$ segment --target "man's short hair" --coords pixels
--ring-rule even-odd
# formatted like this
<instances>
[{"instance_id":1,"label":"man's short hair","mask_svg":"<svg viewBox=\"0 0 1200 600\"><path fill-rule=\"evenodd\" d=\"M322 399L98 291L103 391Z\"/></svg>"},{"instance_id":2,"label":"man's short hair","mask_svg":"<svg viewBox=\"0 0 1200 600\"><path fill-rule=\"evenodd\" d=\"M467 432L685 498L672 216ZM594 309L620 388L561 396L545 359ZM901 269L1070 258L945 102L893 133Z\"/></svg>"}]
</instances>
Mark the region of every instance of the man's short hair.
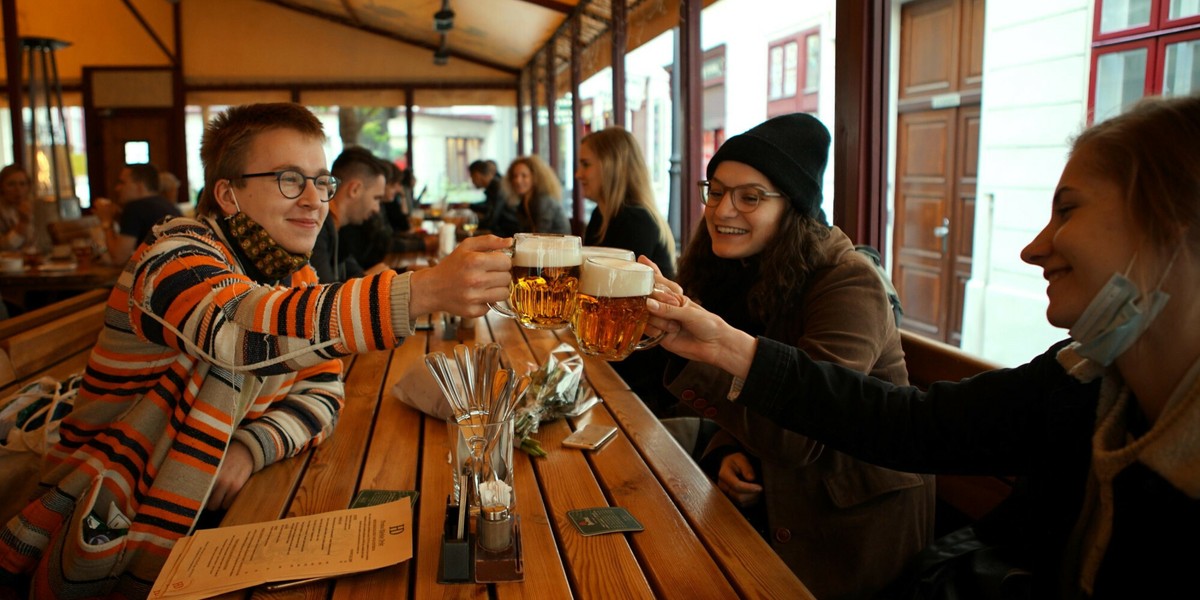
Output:
<instances>
[{"instance_id":1,"label":"man's short hair","mask_svg":"<svg viewBox=\"0 0 1200 600\"><path fill-rule=\"evenodd\" d=\"M387 177L388 173L385 163L379 159L369 151L364 148L355 146L344 149L334 162L331 169L333 175L344 182L354 179L362 181L379 176Z\"/></svg>"},{"instance_id":2,"label":"man's short hair","mask_svg":"<svg viewBox=\"0 0 1200 600\"><path fill-rule=\"evenodd\" d=\"M495 176L497 172L497 167L494 161L488 160L476 160L469 165L468 169L469 173L477 173L489 178Z\"/></svg>"},{"instance_id":3,"label":"man's short hair","mask_svg":"<svg viewBox=\"0 0 1200 600\"><path fill-rule=\"evenodd\" d=\"M129 170L132 181L140 183L145 186L146 190L152 194L156 194L160 192L159 170L153 164L145 163L140 163L136 164L127 164L123 167Z\"/></svg>"},{"instance_id":4,"label":"man's short hair","mask_svg":"<svg viewBox=\"0 0 1200 600\"><path fill-rule=\"evenodd\" d=\"M289 129L323 143L326 139L321 122L305 107L292 103L263 103L232 107L218 115L206 126L201 145L201 158L204 170L204 189L197 206L197 214L203 216L217 215L220 211L215 198L216 181L228 179L237 187L242 187L246 184L239 178L244 172L251 143L258 134L277 129Z\"/></svg>"}]
</instances>

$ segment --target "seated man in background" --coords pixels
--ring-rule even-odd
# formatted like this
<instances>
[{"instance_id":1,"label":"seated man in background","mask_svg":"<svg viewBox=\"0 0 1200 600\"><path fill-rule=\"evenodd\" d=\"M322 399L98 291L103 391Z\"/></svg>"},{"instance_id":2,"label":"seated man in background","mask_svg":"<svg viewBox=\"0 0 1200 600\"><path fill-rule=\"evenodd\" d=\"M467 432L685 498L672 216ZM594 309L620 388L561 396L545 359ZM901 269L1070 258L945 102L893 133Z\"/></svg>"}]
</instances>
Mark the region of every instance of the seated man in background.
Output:
<instances>
[{"instance_id":1,"label":"seated man in background","mask_svg":"<svg viewBox=\"0 0 1200 600\"><path fill-rule=\"evenodd\" d=\"M170 216L180 216L181 213L176 204L160 196L160 180L158 168L150 164L127 164L122 170L115 188L116 204L104 199L97 199L93 208L104 230L106 246L113 264L120 266L128 261L134 249L150 232L152 227L164 218Z\"/></svg>"},{"instance_id":2,"label":"seated man in background","mask_svg":"<svg viewBox=\"0 0 1200 600\"><path fill-rule=\"evenodd\" d=\"M471 181L476 188L484 190L485 197L481 209L475 209L480 212L480 228L502 237L510 237L518 231L519 223L515 209L509 206L503 185L503 180L494 161L488 160L477 160L470 164L468 168Z\"/></svg>"},{"instance_id":3,"label":"seated man in background","mask_svg":"<svg viewBox=\"0 0 1200 600\"><path fill-rule=\"evenodd\" d=\"M367 266L377 265L386 253L389 239L369 235L365 224L380 212L386 189L386 165L365 148L351 147L345 149L334 162L332 168L333 176L339 180L338 192L329 203L329 215L318 236L311 262L321 282L329 283L363 276L366 272L362 260L367 260ZM372 248L373 244L382 245L382 250Z\"/></svg>"},{"instance_id":4,"label":"seated man in background","mask_svg":"<svg viewBox=\"0 0 1200 600\"><path fill-rule=\"evenodd\" d=\"M61 439L46 455L38 497L0 529L0 590L21 590L21 597L146 597L174 544L198 525L202 511L228 509L254 472L320 444L332 433L345 397L340 356L396 347L413 332L415 317L441 311L474 318L509 295L511 259L497 251L511 242L490 236L472 237L434 267L403 275L387 270L368 278L321 286L308 260L339 183L326 168L323 126L310 111L293 103L234 106L207 125L201 145L206 187L195 218L175 218L157 228L135 252L108 301L105 325L92 352L74 409L61 421ZM103 529L89 524L96 513L99 523L120 523ZM0 486L9 487L13 474L2 473Z\"/></svg>"}]
</instances>

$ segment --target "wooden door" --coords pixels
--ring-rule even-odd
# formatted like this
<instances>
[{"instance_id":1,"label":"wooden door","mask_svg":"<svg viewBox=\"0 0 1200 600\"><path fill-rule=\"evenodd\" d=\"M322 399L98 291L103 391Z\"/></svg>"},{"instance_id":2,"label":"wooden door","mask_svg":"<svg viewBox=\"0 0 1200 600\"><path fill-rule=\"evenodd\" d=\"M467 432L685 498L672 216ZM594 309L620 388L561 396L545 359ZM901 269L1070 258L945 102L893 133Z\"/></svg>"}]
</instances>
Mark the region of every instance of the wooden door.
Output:
<instances>
[{"instance_id":1,"label":"wooden door","mask_svg":"<svg viewBox=\"0 0 1200 600\"><path fill-rule=\"evenodd\" d=\"M962 310L966 283L971 273L973 226L980 117L979 104L982 76L983 0L923 0L904 5L901 10L900 53L900 96L898 104L895 221L893 240L894 280L905 310L904 328L957 346L961 341Z\"/></svg>"},{"instance_id":2,"label":"wooden door","mask_svg":"<svg viewBox=\"0 0 1200 600\"><path fill-rule=\"evenodd\" d=\"M125 156L126 144L130 142L147 142L150 162L161 170L171 170L172 156L170 145L172 114L168 110L142 109L136 110L108 111L97 119L103 162L99 166L101 178L92 182L92 195L111 198L120 173L126 161Z\"/></svg>"}]
</instances>

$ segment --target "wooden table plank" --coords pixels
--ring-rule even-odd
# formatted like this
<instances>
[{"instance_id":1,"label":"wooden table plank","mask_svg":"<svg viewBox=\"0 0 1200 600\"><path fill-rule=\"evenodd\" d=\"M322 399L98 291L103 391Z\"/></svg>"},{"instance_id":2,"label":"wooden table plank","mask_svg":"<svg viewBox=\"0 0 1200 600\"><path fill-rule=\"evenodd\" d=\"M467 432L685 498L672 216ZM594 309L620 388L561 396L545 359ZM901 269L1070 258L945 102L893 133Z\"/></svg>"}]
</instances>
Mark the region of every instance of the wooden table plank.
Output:
<instances>
[{"instance_id":1,"label":"wooden table plank","mask_svg":"<svg viewBox=\"0 0 1200 600\"><path fill-rule=\"evenodd\" d=\"M712 483L670 434L663 428L640 425L655 417L635 393L624 391L615 391L605 395L605 407L620 423L631 441L661 482L715 559L722 565L730 581L742 597L795 598L812 598L811 594L794 574L729 501ZM599 367L592 366L590 372L602 371ZM592 358L584 362L593 365Z\"/></svg>"},{"instance_id":2,"label":"wooden table plank","mask_svg":"<svg viewBox=\"0 0 1200 600\"><path fill-rule=\"evenodd\" d=\"M629 535L645 573L651 579L657 598L694 598L713 594L719 597L734 597L734 589L658 480L624 433L618 433L616 438L596 452L585 452L612 505L624 507L646 527L645 531ZM590 423L621 427L602 403L574 421L577 429ZM679 564L688 564L688 569L678 569Z\"/></svg>"},{"instance_id":3,"label":"wooden table plank","mask_svg":"<svg viewBox=\"0 0 1200 600\"><path fill-rule=\"evenodd\" d=\"M487 584L437 584L440 556L440 544L448 494L452 488L451 475L453 468L449 460L449 447L447 441L447 426L445 422L430 418L424 418L420 482L422 494L418 509L418 528L415 579L412 598L419 600L446 599L470 599L483 600L489 597Z\"/></svg>"},{"instance_id":4,"label":"wooden table plank","mask_svg":"<svg viewBox=\"0 0 1200 600\"><path fill-rule=\"evenodd\" d=\"M389 352L371 352L355 356L345 381L345 401L334 434L313 451L298 488L288 508L287 517L304 516L348 508L356 489L382 388L382 375L390 358ZM271 593L261 589L255 590L252 598L326 598L334 580L322 580L313 583Z\"/></svg>"},{"instance_id":5,"label":"wooden table plank","mask_svg":"<svg viewBox=\"0 0 1200 600\"><path fill-rule=\"evenodd\" d=\"M370 439L370 444L358 489L409 490L418 489L419 460L422 438L422 417L420 412L405 405L391 394L391 389L407 366L420 359L425 353L426 336L421 334L408 340L400 347L393 351L382 390L383 395ZM411 569L415 562L410 560L390 567L340 579L335 585L333 598L394 598L407 596L410 584ZM414 545L418 538L414 530ZM418 498L418 507L423 498Z\"/></svg>"}]
</instances>

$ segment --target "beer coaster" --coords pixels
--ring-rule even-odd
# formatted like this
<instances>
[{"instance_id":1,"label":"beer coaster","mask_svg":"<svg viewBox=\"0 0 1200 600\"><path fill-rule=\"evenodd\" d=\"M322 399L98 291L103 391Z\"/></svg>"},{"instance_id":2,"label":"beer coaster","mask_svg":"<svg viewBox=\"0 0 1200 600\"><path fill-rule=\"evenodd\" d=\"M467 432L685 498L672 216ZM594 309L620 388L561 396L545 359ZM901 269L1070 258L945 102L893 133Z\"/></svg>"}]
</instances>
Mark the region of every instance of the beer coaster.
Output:
<instances>
[{"instance_id":1,"label":"beer coaster","mask_svg":"<svg viewBox=\"0 0 1200 600\"><path fill-rule=\"evenodd\" d=\"M415 506L419 492L414 490L405 490L401 491L393 490L388 490L366 489L358 492L351 503L350 508L359 508L383 504L401 499L407 497L411 498L411 503Z\"/></svg>"},{"instance_id":2,"label":"beer coaster","mask_svg":"<svg viewBox=\"0 0 1200 600\"><path fill-rule=\"evenodd\" d=\"M589 536L610 533L644 531L644 526L623 507L598 507L567 511L567 516L582 535Z\"/></svg>"}]
</instances>

